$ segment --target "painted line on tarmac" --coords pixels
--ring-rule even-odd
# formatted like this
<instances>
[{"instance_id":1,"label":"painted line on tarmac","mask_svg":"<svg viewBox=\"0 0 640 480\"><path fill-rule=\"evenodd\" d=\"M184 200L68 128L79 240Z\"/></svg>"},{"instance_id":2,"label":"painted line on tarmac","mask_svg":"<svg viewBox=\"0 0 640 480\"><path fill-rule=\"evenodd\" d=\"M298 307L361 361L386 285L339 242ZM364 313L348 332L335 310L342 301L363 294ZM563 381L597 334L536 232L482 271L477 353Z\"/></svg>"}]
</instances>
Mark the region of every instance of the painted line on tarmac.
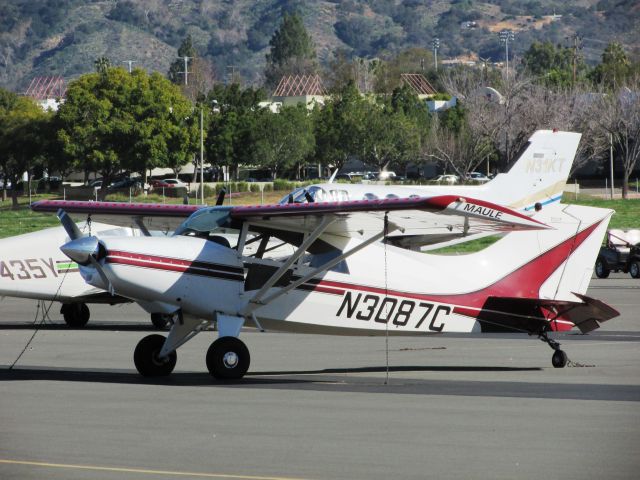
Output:
<instances>
[{"instance_id":1,"label":"painted line on tarmac","mask_svg":"<svg viewBox=\"0 0 640 480\"><path fill-rule=\"evenodd\" d=\"M0 459L0 464L33 466L37 467L96 471L122 473L131 473L143 475L161 475L179 477L208 478L230 479L237 480L305 480L305 479L290 477L256 476L247 475L186 472L134 468L118 467L110 467L87 465L64 464L44 462L26 461L16 460Z\"/></svg>"}]
</instances>

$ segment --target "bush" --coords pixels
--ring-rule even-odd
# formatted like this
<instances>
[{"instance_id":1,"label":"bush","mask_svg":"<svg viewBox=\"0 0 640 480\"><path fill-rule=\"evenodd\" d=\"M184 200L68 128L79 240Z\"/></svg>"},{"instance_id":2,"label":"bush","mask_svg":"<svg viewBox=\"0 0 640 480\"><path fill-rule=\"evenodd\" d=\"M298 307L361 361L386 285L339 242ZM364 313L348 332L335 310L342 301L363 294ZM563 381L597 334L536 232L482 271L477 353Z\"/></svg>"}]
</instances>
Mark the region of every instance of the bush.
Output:
<instances>
[{"instance_id":1,"label":"bush","mask_svg":"<svg viewBox=\"0 0 640 480\"><path fill-rule=\"evenodd\" d=\"M293 190L296 186L295 182L291 182L284 180L278 179L273 182L273 190L278 191L282 191L284 190L289 191Z\"/></svg>"}]
</instances>

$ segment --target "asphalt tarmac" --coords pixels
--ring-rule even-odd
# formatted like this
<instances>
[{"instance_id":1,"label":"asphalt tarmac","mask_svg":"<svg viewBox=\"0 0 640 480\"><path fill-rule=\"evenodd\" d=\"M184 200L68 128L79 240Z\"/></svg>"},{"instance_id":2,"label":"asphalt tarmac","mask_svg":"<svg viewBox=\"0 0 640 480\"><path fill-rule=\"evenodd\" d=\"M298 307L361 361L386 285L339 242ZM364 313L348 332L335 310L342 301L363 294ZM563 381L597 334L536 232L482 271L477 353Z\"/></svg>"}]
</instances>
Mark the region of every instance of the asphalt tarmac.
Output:
<instances>
[{"instance_id":1,"label":"asphalt tarmac","mask_svg":"<svg viewBox=\"0 0 640 480\"><path fill-rule=\"evenodd\" d=\"M426 478L479 479L636 479L640 471L640 282L622 274L608 280L593 279L588 294L615 306L622 314L588 336L571 334L558 337L573 364L565 369L551 368L551 349L537 339L518 334L388 338L388 369L385 337L340 337L249 332L241 334L252 354L250 373L239 383L215 382L206 371L204 355L215 334L205 331L179 349L176 371L169 378L150 380L138 376L132 361L133 348L142 337L154 332L145 314L136 306L92 306L92 319L84 331L65 328L55 304L43 324L35 302L8 298L0 301L0 478L5 479L422 479Z\"/></svg>"}]
</instances>

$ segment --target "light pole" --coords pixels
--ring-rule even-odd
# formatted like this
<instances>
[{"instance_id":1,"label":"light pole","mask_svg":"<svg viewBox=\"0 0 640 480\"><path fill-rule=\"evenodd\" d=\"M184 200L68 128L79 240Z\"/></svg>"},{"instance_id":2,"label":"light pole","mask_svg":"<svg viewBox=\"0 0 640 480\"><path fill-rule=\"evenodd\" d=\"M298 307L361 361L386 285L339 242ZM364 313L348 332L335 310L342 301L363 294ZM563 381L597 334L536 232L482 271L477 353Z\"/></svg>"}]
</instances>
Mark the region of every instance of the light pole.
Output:
<instances>
[{"instance_id":1,"label":"light pole","mask_svg":"<svg viewBox=\"0 0 640 480\"><path fill-rule=\"evenodd\" d=\"M203 142L203 106L201 103L200 114L200 192L201 204L204 204L204 187L203 166L203 149L204 151Z\"/></svg>"},{"instance_id":2,"label":"light pole","mask_svg":"<svg viewBox=\"0 0 640 480\"><path fill-rule=\"evenodd\" d=\"M499 32L499 37L501 41L505 44L506 54L506 74L508 79L509 73L509 42L513 42L515 35L513 31L509 30L503 30Z\"/></svg>"},{"instance_id":3,"label":"light pole","mask_svg":"<svg viewBox=\"0 0 640 480\"><path fill-rule=\"evenodd\" d=\"M434 53L434 67L437 73L437 52L440 46L440 41L437 37L432 40L432 46Z\"/></svg>"}]
</instances>

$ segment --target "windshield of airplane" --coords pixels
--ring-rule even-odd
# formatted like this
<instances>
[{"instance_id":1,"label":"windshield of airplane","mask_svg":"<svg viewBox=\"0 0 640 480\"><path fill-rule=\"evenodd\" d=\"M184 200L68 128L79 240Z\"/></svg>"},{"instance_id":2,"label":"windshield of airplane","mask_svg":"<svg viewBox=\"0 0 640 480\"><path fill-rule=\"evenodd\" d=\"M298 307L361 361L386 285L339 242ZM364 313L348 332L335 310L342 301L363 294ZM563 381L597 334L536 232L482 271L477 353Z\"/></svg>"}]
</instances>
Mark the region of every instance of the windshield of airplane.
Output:
<instances>
[{"instance_id":1,"label":"windshield of airplane","mask_svg":"<svg viewBox=\"0 0 640 480\"><path fill-rule=\"evenodd\" d=\"M346 190L338 188L337 183L335 188L326 189L318 186L301 187L286 195L279 201L279 204L296 203L308 203L308 196L313 199L314 202L322 202L345 201L349 201L349 194Z\"/></svg>"},{"instance_id":2,"label":"windshield of airplane","mask_svg":"<svg viewBox=\"0 0 640 480\"><path fill-rule=\"evenodd\" d=\"M204 208L195 212L180 225L175 231L174 235L188 235L210 233L229 225L229 211L232 207L218 207Z\"/></svg>"}]
</instances>

